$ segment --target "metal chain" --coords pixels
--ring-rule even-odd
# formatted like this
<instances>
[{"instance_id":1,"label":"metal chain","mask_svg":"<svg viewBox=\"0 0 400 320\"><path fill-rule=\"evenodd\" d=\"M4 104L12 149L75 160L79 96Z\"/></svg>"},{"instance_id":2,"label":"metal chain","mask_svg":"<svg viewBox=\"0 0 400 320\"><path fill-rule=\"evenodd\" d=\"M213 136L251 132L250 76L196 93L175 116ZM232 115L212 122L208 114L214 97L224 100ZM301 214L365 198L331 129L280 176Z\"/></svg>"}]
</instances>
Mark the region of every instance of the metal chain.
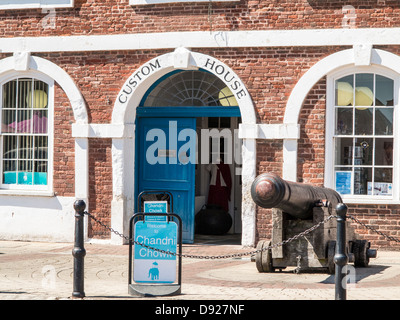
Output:
<instances>
[{"instance_id":1,"label":"metal chain","mask_svg":"<svg viewBox=\"0 0 400 320\"><path fill-rule=\"evenodd\" d=\"M284 245L307 235L322 225L326 223L330 220L337 217L332 215L328 216L327 218L306 230L298 234L279 243L274 244L264 248L246 252L230 254L222 255L210 256L204 255L182 254L177 253L152 247L136 241L124 235L110 227L106 225L102 222L89 213L85 211L84 214L88 215L92 219L99 224L113 233L123 238L128 241L132 241L133 243L154 251L170 255L184 257L184 258L201 259L216 259L239 258L245 256L252 255L275 248Z\"/></svg>"},{"instance_id":2,"label":"metal chain","mask_svg":"<svg viewBox=\"0 0 400 320\"><path fill-rule=\"evenodd\" d=\"M345 216L351 219L357 223L361 225L367 229L368 229L378 234L383 236L389 240L391 241L400 242L400 239L398 239L392 236L385 234L382 232L376 229L371 226L367 225L366 224L362 222L358 219L353 216L349 215L347 215Z\"/></svg>"},{"instance_id":3,"label":"metal chain","mask_svg":"<svg viewBox=\"0 0 400 320\"><path fill-rule=\"evenodd\" d=\"M85 211L84 214L88 215L88 217L89 217L97 223L107 229L111 232L123 238L128 241L130 240L128 236L126 236L121 233L117 231L111 227L108 226L99 220L91 214L89 212Z\"/></svg>"},{"instance_id":4,"label":"metal chain","mask_svg":"<svg viewBox=\"0 0 400 320\"><path fill-rule=\"evenodd\" d=\"M337 218L337 216L330 215L327 218L308 229L298 234L279 243L276 243L264 248L246 252L223 255L211 256L203 255L185 254L181 254L173 252L152 247L136 241L132 239L133 244L139 245L148 249L162 253L175 256L180 256L185 258L200 259L216 259L239 258L245 256L252 255L278 247L279 247L305 236L312 232L323 224L327 223L327 222L333 218ZM386 238L391 241L400 242L400 239L394 237L386 234L380 231L375 228L364 223L355 217L351 215L346 215L346 217L351 219L355 222L372 231ZM108 226L99 220L89 213L85 211L84 213L87 215L97 223L107 229L111 232L123 238L127 241L131 241L129 237L124 235L111 227Z\"/></svg>"}]
</instances>

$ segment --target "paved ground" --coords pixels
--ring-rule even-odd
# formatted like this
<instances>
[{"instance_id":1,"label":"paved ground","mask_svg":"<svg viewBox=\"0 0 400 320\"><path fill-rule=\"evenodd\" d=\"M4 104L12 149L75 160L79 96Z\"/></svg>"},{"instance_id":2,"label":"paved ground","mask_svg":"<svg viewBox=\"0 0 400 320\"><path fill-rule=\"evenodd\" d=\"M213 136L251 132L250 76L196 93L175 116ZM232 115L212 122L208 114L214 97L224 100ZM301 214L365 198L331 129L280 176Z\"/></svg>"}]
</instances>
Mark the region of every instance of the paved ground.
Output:
<instances>
[{"instance_id":1,"label":"paved ground","mask_svg":"<svg viewBox=\"0 0 400 320\"><path fill-rule=\"evenodd\" d=\"M288 268L282 272L270 273L258 273L255 263L251 261L249 256L240 259L204 260L184 258L182 276L182 294L171 297L136 298L128 294L128 246L120 246L90 243L86 243L85 272L85 300L195 300L334 300L335 291L334 284L334 277L325 273L294 273L294 268ZM0 300L71 300L73 272L72 243L56 243L5 241L0 241ZM348 300L400 300L400 251L378 251L378 257L371 260L369 268L357 268L352 283L348 285L347 294ZM183 252L196 254L215 255L255 250L245 249L238 245L217 245L205 242L191 245L184 245Z\"/></svg>"}]
</instances>

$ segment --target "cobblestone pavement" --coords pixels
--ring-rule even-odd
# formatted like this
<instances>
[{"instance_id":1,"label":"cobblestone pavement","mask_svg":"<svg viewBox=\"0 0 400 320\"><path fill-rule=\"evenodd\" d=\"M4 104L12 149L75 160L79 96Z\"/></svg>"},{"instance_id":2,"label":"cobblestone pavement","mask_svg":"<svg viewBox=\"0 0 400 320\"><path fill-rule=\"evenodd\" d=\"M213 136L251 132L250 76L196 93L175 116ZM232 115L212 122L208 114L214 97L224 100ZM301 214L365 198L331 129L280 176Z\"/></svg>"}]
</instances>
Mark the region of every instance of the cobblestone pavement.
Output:
<instances>
[{"instance_id":1,"label":"cobblestone pavement","mask_svg":"<svg viewBox=\"0 0 400 320\"><path fill-rule=\"evenodd\" d=\"M128 245L121 246L93 243L86 243L85 270L85 300L220 300L334 300L335 291L334 284L334 276L321 272L313 273L303 272L296 274L293 268L287 268L281 272L269 273L258 273L254 262L247 256L237 259L206 260L183 258L182 283L182 294L170 297L134 297L128 294ZM17 241L0 241L0 300L71 300L73 280L73 261L72 252L73 244L67 243L23 242ZM400 300L400 251L378 251L378 257L371 260L368 268L356 268L347 290L347 300ZM201 255L220 255L254 250L235 245L213 245L205 243L183 246L183 252Z\"/></svg>"}]
</instances>

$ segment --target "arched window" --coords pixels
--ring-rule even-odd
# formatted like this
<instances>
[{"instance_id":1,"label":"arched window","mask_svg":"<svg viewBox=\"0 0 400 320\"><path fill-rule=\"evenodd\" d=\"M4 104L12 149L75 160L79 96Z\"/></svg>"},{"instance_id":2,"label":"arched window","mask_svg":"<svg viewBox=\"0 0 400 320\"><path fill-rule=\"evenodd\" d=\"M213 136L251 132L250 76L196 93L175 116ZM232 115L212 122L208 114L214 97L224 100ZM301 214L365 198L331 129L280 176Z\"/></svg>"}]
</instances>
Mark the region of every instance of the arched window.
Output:
<instances>
[{"instance_id":1,"label":"arched window","mask_svg":"<svg viewBox=\"0 0 400 320\"><path fill-rule=\"evenodd\" d=\"M1 145L1 189L49 190L51 180L49 175L51 166L49 157L52 140L52 114L53 106L52 81L48 79L24 76L20 76L5 80L1 86L1 133L0 137Z\"/></svg>"},{"instance_id":2,"label":"arched window","mask_svg":"<svg viewBox=\"0 0 400 320\"><path fill-rule=\"evenodd\" d=\"M154 106L160 107L169 106L177 107L178 106L238 106L236 99L230 89L225 85L223 81L218 78L214 75L205 71L198 70L194 71L174 71L164 76L149 89L142 100L140 105L145 107Z\"/></svg>"},{"instance_id":3,"label":"arched window","mask_svg":"<svg viewBox=\"0 0 400 320\"><path fill-rule=\"evenodd\" d=\"M327 134L326 145L327 166L326 177L332 187L346 198L361 199L398 199L398 189L396 177L398 170L395 159L397 155L396 123L398 82L395 75L379 70L372 69L367 71L361 70L332 77L328 81L328 90L329 96L327 102Z\"/></svg>"}]
</instances>

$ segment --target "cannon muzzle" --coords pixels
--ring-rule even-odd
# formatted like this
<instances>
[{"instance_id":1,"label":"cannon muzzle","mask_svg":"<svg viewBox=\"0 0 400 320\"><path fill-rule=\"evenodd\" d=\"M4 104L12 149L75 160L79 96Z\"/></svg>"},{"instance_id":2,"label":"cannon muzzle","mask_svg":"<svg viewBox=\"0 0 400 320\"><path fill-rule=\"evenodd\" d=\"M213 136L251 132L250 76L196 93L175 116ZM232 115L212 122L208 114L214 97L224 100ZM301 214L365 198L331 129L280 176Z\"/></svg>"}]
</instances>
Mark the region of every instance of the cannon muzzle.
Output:
<instances>
[{"instance_id":1,"label":"cannon muzzle","mask_svg":"<svg viewBox=\"0 0 400 320\"><path fill-rule=\"evenodd\" d=\"M317 187L305 184L294 182L284 180L274 173L265 173L257 176L251 187L251 195L255 203L261 207L266 208L278 208L296 218L301 219L311 219L313 214L312 209L317 206L321 206L324 203L328 203L334 207L339 203L343 203L339 194L335 191L331 189L322 187Z\"/></svg>"}]
</instances>

